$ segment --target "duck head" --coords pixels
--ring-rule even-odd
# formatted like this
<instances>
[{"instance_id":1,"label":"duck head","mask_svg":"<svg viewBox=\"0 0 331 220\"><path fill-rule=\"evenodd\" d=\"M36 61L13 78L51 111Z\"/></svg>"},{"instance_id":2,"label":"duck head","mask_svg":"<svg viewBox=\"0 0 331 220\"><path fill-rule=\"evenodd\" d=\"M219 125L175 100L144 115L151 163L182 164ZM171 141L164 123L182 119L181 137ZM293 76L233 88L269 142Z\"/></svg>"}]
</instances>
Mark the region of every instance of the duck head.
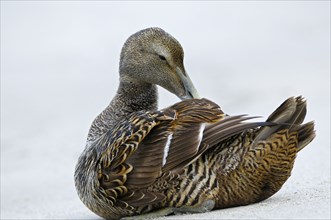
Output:
<instances>
[{"instance_id":1,"label":"duck head","mask_svg":"<svg viewBox=\"0 0 331 220\"><path fill-rule=\"evenodd\" d=\"M122 48L120 60L120 80L124 82L146 83L159 85L177 96L182 100L194 98L200 98L197 91L185 70L183 62L184 56L183 48L177 40L165 31L159 28L148 28L138 32L129 37Z\"/></svg>"}]
</instances>

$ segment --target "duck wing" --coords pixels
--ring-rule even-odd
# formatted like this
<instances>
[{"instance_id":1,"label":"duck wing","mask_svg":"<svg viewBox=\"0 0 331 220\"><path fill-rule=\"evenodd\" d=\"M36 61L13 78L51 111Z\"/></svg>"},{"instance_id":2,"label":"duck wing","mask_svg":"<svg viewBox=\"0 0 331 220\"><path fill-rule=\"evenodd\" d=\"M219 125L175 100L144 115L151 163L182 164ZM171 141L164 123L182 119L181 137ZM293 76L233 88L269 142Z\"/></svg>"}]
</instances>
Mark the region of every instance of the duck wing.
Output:
<instances>
[{"instance_id":1,"label":"duck wing","mask_svg":"<svg viewBox=\"0 0 331 220\"><path fill-rule=\"evenodd\" d=\"M149 112L137 112L133 113L127 118L118 121L111 130L110 130L102 136L95 142L93 147L95 148L97 152L101 152L97 157L99 158L96 164L98 182L99 182L100 189L104 195L112 205L119 204L127 207L128 203L121 204L122 201L118 199L129 193L127 185L128 175L136 168L134 168L137 164L128 162L128 158L135 154L141 142L160 121L173 120L173 116L169 111L167 116L162 112L158 111L153 113ZM150 201L155 196L151 194L150 197ZM145 162L144 158L142 158L142 162ZM140 196L137 197L144 197L144 195Z\"/></svg>"},{"instance_id":2,"label":"duck wing","mask_svg":"<svg viewBox=\"0 0 331 220\"><path fill-rule=\"evenodd\" d=\"M104 152L99 161L99 177L100 184L105 190L110 197L122 200L133 206L139 206L152 204L160 201L165 198L162 193L148 191L148 187L152 185L156 180L166 177L172 177L180 172L185 167L194 161L213 144L249 128L254 128L264 125L263 122L242 123L251 117L237 116L229 116L223 113L218 105L206 99L190 99L178 103L160 111L143 113L135 113L127 120L120 122L120 126L113 129L111 143Z\"/></svg>"}]
</instances>

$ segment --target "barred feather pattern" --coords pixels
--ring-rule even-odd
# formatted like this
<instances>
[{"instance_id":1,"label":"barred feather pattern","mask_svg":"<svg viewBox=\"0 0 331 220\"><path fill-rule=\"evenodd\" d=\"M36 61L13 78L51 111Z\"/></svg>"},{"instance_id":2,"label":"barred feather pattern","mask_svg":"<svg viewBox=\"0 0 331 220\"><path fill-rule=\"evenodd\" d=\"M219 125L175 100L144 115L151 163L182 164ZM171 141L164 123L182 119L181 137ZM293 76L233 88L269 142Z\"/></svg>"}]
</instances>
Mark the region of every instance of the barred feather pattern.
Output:
<instances>
[{"instance_id":1,"label":"barred feather pattern","mask_svg":"<svg viewBox=\"0 0 331 220\"><path fill-rule=\"evenodd\" d=\"M166 197L166 201L162 206L167 207L196 206L209 199L216 201L215 209L251 204L265 199L276 193L290 176L297 152L297 133L293 132L289 133L288 130L282 130L273 135L267 140L253 144L256 136L257 129L251 129L238 135L234 136L210 149L195 162L187 167L180 176L166 181L163 187L157 184L150 188L150 190L163 190Z\"/></svg>"},{"instance_id":2,"label":"barred feather pattern","mask_svg":"<svg viewBox=\"0 0 331 220\"><path fill-rule=\"evenodd\" d=\"M297 152L297 132L290 132L287 130L281 130L270 137L266 140L255 143L251 137L256 135L247 132L230 144L220 152L218 157L213 157L217 162L214 164L222 164L218 169L218 178L219 188L216 200L216 208L223 208L249 204L261 201L271 196L276 193L290 176Z\"/></svg>"},{"instance_id":3,"label":"barred feather pattern","mask_svg":"<svg viewBox=\"0 0 331 220\"><path fill-rule=\"evenodd\" d=\"M76 170L89 172L85 173L77 172L77 177L81 179L75 183L85 185L77 187L85 189L79 193L83 202L93 211L104 218L111 219L140 214L167 207L179 208L188 206L195 207L208 200L215 201L215 209L251 204L268 198L277 192L290 176L297 153L315 137L313 122L300 125L305 107L304 100L292 98L284 102L272 115L267 122L242 122L252 117L238 116L226 116L217 105L206 99L184 101L160 111L134 113L125 120L120 121L92 145L85 149ZM289 111L295 116L286 117L281 115ZM293 105L298 105L297 109L287 109ZM277 123L280 118L286 122Z\"/></svg>"}]
</instances>

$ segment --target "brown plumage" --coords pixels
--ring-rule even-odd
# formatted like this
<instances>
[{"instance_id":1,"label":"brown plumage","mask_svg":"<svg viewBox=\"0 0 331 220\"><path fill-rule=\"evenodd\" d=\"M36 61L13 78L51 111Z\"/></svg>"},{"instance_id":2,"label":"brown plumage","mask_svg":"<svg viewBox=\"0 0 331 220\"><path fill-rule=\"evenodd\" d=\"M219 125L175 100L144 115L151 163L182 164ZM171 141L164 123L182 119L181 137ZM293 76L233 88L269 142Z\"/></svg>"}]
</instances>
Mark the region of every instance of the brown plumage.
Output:
<instances>
[{"instance_id":1,"label":"brown plumage","mask_svg":"<svg viewBox=\"0 0 331 220\"><path fill-rule=\"evenodd\" d=\"M277 192L290 176L297 153L313 140L315 136L313 121L302 125L306 112L306 102L301 96L289 98L269 116L266 122L246 122L253 118L244 115L230 116L224 113L218 105L207 99L200 99L197 92L185 71L183 64L183 50L178 42L170 35L158 28L149 28L132 35L127 41L122 49L120 67L120 85L116 95L110 104L93 122L88 137L87 144L77 163L75 174L75 183L79 197L88 208L101 217L108 219L118 219L122 217L141 215L141 218L162 216L180 212L203 212L221 208L251 204L268 198ZM160 85L184 100L162 110L157 110L157 95L155 85Z\"/></svg>"}]
</instances>

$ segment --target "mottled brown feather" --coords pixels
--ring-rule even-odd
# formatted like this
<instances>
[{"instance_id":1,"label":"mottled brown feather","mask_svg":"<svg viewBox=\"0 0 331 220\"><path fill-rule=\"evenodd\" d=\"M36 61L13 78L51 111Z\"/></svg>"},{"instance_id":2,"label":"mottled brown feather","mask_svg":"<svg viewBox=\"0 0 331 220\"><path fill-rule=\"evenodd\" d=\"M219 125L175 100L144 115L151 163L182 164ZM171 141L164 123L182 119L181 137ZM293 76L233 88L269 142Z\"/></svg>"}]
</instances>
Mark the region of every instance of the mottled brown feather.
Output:
<instances>
[{"instance_id":1,"label":"mottled brown feather","mask_svg":"<svg viewBox=\"0 0 331 220\"><path fill-rule=\"evenodd\" d=\"M147 206L153 204L158 201L163 197L155 193L146 191L146 187L150 186L154 183L165 173L173 172L178 173L195 160L208 149L209 143L209 136L214 137L214 133L222 139L223 129L226 138L231 135L249 128L261 126L261 123L241 123L249 118L225 116L218 106L212 102L206 99L196 100L192 99L178 103L168 108L161 111L147 113L132 114L129 120L126 120L119 129L126 129L131 131L116 135L112 134L112 137L117 137L120 139L112 139L114 146L110 144L102 155L99 162L100 166L100 186L104 188L109 197L113 200L119 199L127 203L132 206L138 203L142 206ZM200 126L204 124L217 124L216 128L213 126L214 132L206 135L206 143L201 144L203 131ZM166 162L164 162L164 151L169 135L172 135ZM125 192L135 192L126 197ZM125 190L119 190L119 186L125 188ZM224 118L225 126L221 126ZM210 141L215 141L212 137ZM172 113L168 115L165 113Z\"/></svg>"}]
</instances>

